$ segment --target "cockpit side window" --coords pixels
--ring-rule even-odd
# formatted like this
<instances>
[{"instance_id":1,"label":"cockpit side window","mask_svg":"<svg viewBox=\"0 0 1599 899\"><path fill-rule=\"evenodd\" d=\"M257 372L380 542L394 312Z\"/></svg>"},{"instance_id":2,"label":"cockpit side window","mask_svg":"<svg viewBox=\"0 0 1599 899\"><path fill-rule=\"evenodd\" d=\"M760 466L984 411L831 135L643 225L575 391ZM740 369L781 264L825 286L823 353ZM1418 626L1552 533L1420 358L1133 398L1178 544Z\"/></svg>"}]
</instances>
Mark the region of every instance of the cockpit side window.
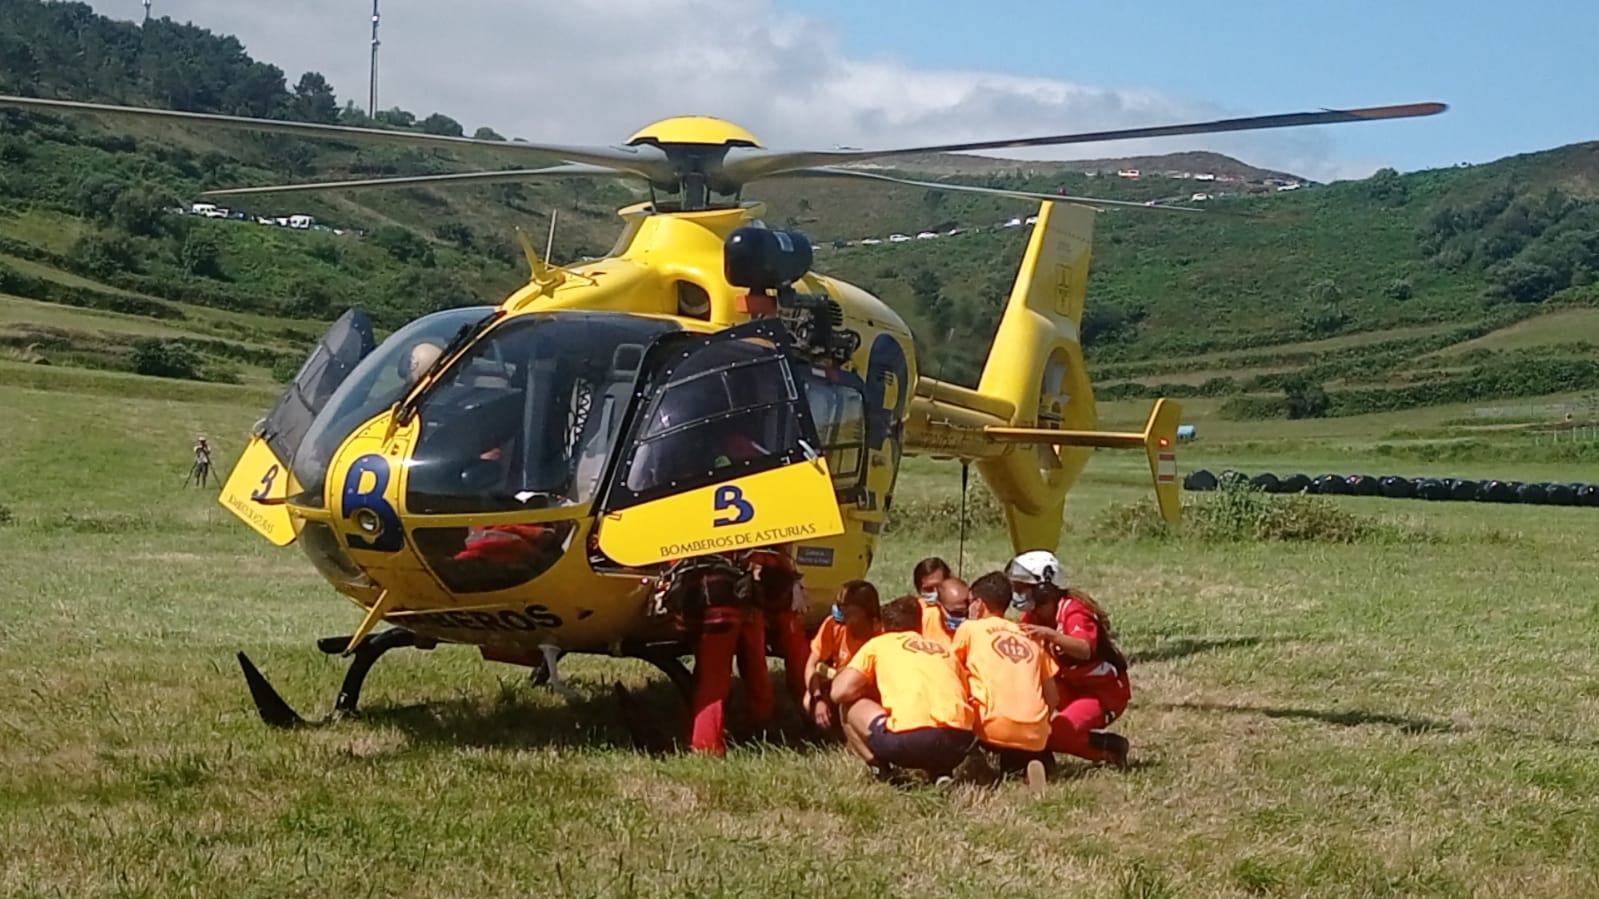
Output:
<instances>
[{"instance_id":1,"label":"cockpit side window","mask_svg":"<svg viewBox=\"0 0 1599 899\"><path fill-rule=\"evenodd\" d=\"M621 413L631 395L645 348L659 335L676 329L670 322L615 313L560 312L515 318L492 330L442 374L418 405L421 433L408 467L406 509L415 514L479 513L541 509L581 505L592 500L618 433Z\"/></svg>"},{"instance_id":2,"label":"cockpit side window","mask_svg":"<svg viewBox=\"0 0 1599 899\"><path fill-rule=\"evenodd\" d=\"M835 379L813 376L806 379L806 395L821 444L821 451L828 464L835 488L843 498L862 483L865 473L865 397L860 387Z\"/></svg>"}]
</instances>

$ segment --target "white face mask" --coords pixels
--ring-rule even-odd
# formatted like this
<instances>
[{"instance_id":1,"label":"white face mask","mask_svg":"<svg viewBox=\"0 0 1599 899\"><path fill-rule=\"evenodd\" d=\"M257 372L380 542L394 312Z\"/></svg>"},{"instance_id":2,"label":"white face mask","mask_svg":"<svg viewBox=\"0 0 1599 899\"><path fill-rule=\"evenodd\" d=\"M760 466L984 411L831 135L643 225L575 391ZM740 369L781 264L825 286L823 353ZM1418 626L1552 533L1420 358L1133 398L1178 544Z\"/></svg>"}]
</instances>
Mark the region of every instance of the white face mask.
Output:
<instances>
[{"instance_id":1,"label":"white face mask","mask_svg":"<svg viewBox=\"0 0 1599 899\"><path fill-rule=\"evenodd\" d=\"M920 595L922 599L927 605L936 605L938 592L937 589L923 592Z\"/></svg>"}]
</instances>

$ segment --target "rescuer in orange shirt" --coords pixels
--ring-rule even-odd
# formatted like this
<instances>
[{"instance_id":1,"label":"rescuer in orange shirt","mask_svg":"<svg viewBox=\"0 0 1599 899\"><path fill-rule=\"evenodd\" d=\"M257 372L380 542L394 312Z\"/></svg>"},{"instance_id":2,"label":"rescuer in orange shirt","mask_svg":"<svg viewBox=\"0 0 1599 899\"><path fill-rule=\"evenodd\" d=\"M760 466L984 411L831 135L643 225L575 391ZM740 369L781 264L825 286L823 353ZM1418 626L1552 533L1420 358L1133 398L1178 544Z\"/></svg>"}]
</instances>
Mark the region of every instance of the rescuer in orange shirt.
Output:
<instances>
[{"instance_id":1,"label":"rescuer in orange shirt","mask_svg":"<svg viewBox=\"0 0 1599 899\"><path fill-rule=\"evenodd\" d=\"M968 691L977 714L977 734L982 746L998 754L1002 773L1015 773L1025 769L1027 786L1036 790L1043 786L1052 757L1047 747L1051 737L1051 723L1060 699L1055 679L1060 669L1052 657L1016 623L1004 617L1013 596L1010 582L1004 573L997 571L982 576L972 585L969 618L956 630L951 651L962 665Z\"/></svg>"},{"instance_id":2,"label":"rescuer in orange shirt","mask_svg":"<svg viewBox=\"0 0 1599 899\"><path fill-rule=\"evenodd\" d=\"M971 590L963 579L948 577L939 582L935 590L935 603L921 608L921 631L924 636L950 645L957 630L966 619L971 598Z\"/></svg>"},{"instance_id":3,"label":"rescuer in orange shirt","mask_svg":"<svg viewBox=\"0 0 1599 899\"><path fill-rule=\"evenodd\" d=\"M937 588L943 579L951 577L952 573L947 563L940 557L928 557L918 562L913 570L913 584L925 605L933 605L937 603Z\"/></svg>"},{"instance_id":4,"label":"rescuer in orange shirt","mask_svg":"<svg viewBox=\"0 0 1599 899\"><path fill-rule=\"evenodd\" d=\"M923 771L936 784L950 783L955 769L976 746L976 715L968 700L959 665L949 648L920 634L921 605L916 597L905 596L883 607L882 613L885 632L867 642L832 683L831 697L843 713L845 738L852 751L866 762L879 780L888 780L894 767Z\"/></svg>"},{"instance_id":5,"label":"rescuer in orange shirt","mask_svg":"<svg viewBox=\"0 0 1599 899\"><path fill-rule=\"evenodd\" d=\"M810 651L804 667L806 689L804 708L810 719L822 730L831 731L841 723L830 693L833 677L849 663L857 651L882 631L879 595L875 587L865 580L852 580L841 586L829 617L824 619L810 644Z\"/></svg>"}]
</instances>

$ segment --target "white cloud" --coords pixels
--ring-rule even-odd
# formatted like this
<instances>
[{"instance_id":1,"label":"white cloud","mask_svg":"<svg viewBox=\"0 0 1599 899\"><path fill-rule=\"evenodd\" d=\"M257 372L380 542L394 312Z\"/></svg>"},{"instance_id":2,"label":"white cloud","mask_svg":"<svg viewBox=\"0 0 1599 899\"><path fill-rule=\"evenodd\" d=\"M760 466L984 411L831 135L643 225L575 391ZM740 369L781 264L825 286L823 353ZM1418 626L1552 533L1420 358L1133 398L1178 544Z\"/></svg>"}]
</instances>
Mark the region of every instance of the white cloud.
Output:
<instances>
[{"instance_id":1,"label":"white cloud","mask_svg":"<svg viewBox=\"0 0 1599 899\"><path fill-rule=\"evenodd\" d=\"M384 0L379 37L378 106L449 114L470 130L485 124L508 136L567 143L619 143L648 122L678 114L709 114L736 121L773 147L902 146L1159 124L1289 110L1243 110L1142 89L1099 86L973 70L913 68L888 58L852 58L841 51L826 22L777 10L771 0L461 0L426 4L411 0ZM153 0L155 14L238 36L253 57L282 67L291 85L303 70L321 71L344 99L366 105L371 8L362 0L276 0L272 3L207 0ZM1258 165L1322 179L1367 175L1376 165L1340 163L1320 128L1293 131L1173 138L995 153L1018 158L1087 158L1213 149ZM131 19L143 14L138 0L90 0L98 12Z\"/></svg>"}]
</instances>

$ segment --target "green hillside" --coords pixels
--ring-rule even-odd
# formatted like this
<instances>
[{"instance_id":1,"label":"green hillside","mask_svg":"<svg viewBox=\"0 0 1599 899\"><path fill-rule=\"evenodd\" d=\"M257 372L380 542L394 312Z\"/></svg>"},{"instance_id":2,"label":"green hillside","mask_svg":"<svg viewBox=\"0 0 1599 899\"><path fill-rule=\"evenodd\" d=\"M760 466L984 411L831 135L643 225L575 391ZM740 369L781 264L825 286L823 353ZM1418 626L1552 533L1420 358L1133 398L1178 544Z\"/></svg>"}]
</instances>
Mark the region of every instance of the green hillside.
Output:
<instances>
[{"instance_id":1,"label":"green hillside","mask_svg":"<svg viewBox=\"0 0 1599 899\"><path fill-rule=\"evenodd\" d=\"M1121 209L1100 215L1083 336L1103 397L1214 397L1232 417L1316 416L1599 389L1599 323L1587 309L1599 304L1599 142L1469 166L1274 191L1264 171L1208 153L1141 159L1138 181L1081 171L1113 169L1114 160L1048 164L946 156L916 161L904 173L1001 187L1199 205L1208 215ZM0 111L0 354L19 360L268 385L292 371L321 324L357 304L389 329L429 309L500 299L526 277L512 228L522 226L541 242L554 214L557 261L606 252L619 228L614 208L643 197L633 187L605 179L439 190L389 190L253 200L225 220L178 213L206 187L449 171L528 163L525 154L380 149L248 134L216 136L155 124L113 130L89 119ZM818 246L818 268L877 291L908 318L941 377L973 383L1029 231L999 224L1035 211L1028 203L885 185L809 180L758 182L745 195L768 202L768 222L806 229ZM141 26L100 17L82 4L0 0L0 91L415 131L500 138L488 123L465 126L443 114L387 110L370 119L312 71L294 78L249 56L237 40L160 18ZM1154 173L1202 168L1245 180L1199 181ZM320 227L301 231L255 220L311 214ZM861 238L938 231L939 239L862 245Z\"/></svg>"}]
</instances>

